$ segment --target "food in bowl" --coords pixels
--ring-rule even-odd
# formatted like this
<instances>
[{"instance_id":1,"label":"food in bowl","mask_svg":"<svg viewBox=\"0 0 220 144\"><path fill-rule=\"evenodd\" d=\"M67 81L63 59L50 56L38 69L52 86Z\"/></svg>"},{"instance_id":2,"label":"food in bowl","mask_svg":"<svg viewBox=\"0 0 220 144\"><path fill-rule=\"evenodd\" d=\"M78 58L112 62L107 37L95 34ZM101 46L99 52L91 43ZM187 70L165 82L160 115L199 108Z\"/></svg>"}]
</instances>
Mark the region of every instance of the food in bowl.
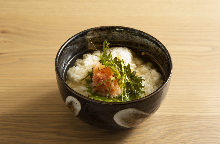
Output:
<instances>
[{"instance_id":1,"label":"food in bowl","mask_svg":"<svg viewBox=\"0 0 220 144\"><path fill-rule=\"evenodd\" d=\"M133 52L129 49L125 47L115 47L109 48L110 43L104 40L103 45L103 51L96 50L92 53L84 54L82 59L77 59L74 66L68 69L66 79L66 84L71 88L77 92L92 99L109 102L124 102L133 100L141 98L148 95L152 93L156 90L163 84L163 80L161 74L157 70L153 63L149 61L145 61L140 58Z\"/></svg>"},{"instance_id":2,"label":"food in bowl","mask_svg":"<svg viewBox=\"0 0 220 144\"><path fill-rule=\"evenodd\" d=\"M102 27L93 28L86 30L74 35L63 44L57 54L55 61L55 68L58 87L64 102L69 108L75 116L84 121L95 126L108 129L124 129L136 127L138 125L157 111L167 93L171 77L172 69L172 63L170 55L165 46L158 40L152 36L142 31L131 28L119 26L100 26ZM116 95L124 90L123 89L112 91L111 94L104 96L102 92L109 87L105 87L103 91L99 89L94 89L94 92L100 94L96 97L107 101L99 100L95 100L91 97L89 91L87 96L78 90L75 90L76 87L70 88L72 87L65 82L68 80L72 81L82 80L83 77L84 84L87 84L85 80L89 78L88 71L93 73L93 69L96 65L96 76L99 72L98 70L102 68L102 65L107 66L101 62L100 64L96 63L93 66L93 61L100 62L100 57L103 53L103 41L108 40L111 44L110 50L107 50L107 55L111 49L112 58L115 58L113 51L115 49L128 48L132 56L132 62L130 65L131 72L136 71L135 76L140 77L144 79L142 75L148 72L142 72L143 74L138 73L137 70L139 66L148 65L152 75L153 68L159 74L161 75L163 80L162 85L153 92L152 91L148 92L142 87L141 91L144 91L146 96L132 100L115 102L109 99L113 99L120 98ZM76 77L72 80L68 75L68 71L74 66L76 67L80 65L85 65L81 67L75 68L75 74L80 73L79 75L84 72L83 76ZM83 54L86 58L96 53L97 56L86 61L84 57L82 60ZM84 85L74 85L84 89L87 93L88 88ZM119 56L120 60L127 61L128 56L124 57ZM89 87L97 85L99 81L97 78L96 82L92 85L91 80ZM104 71L110 72L107 79L113 77L110 70L108 69ZM93 50L93 43L96 48L101 51L99 53ZM132 63L136 64L136 68L132 68ZM122 56L127 55L124 50ZM140 59L140 64L136 61L136 59ZM146 83L146 80L142 80L142 83ZM118 80L117 82L120 88L120 83ZM128 64L124 64L125 68ZM117 84L115 84L115 88L117 88ZM87 71L83 72L85 68ZM151 65L148 61L152 63Z\"/></svg>"}]
</instances>

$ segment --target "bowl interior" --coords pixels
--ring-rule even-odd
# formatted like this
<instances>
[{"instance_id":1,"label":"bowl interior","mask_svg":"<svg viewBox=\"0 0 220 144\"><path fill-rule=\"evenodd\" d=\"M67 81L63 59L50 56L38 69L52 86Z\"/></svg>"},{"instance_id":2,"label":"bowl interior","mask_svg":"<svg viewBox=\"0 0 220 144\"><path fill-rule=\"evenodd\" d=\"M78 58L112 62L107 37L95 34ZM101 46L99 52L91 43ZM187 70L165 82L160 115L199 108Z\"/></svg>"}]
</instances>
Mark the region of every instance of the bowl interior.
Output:
<instances>
[{"instance_id":1,"label":"bowl interior","mask_svg":"<svg viewBox=\"0 0 220 144\"><path fill-rule=\"evenodd\" d=\"M172 64L170 56L168 52L164 46L156 39L148 34L141 31L130 28L118 26L110 26L106 27L101 27L89 29L84 31L77 34L71 38L62 46L57 55L56 60L56 70L57 74L61 79L65 81L66 73L69 68L73 66L76 59L81 58L83 54L93 51L96 49L102 50L102 45L104 40L110 41L110 47L126 47L132 50L136 54L144 59L147 59L154 63L162 75L165 84L167 80L168 80L171 74Z\"/></svg>"}]
</instances>

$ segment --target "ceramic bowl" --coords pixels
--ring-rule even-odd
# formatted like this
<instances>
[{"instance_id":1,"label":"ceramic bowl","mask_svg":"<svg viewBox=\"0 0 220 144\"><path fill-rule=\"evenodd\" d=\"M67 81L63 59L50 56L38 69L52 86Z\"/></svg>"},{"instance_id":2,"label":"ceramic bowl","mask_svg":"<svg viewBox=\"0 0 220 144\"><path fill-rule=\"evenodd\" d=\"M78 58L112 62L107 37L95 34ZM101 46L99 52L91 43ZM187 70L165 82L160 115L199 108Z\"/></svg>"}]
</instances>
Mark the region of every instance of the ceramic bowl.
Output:
<instances>
[{"instance_id":1,"label":"ceramic bowl","mask_svg":"<svg viewBox=\"0 0 220 144\"><path fill-rule=\"evenodd\" d=\"M68 106L75 116L88 123L100 127L109 129L123 129L132 128L136 126L142 122L153 113L158 109L167 92L171 76L172 64L171 58L169 53L163 44L155 38L148 34L144 32L131 28L119 26L102 26L100 27L92 28L81 32L73 36L64 43L61 47L57 54L55 61L55 68L58 86L63 100L67 106ZM162 75L163 79L163 85L154 92L142 98L136 100L125 102L107 102L94 100L82 95L78 93L72 89L65 83L66 75L68 69L73 66L76 59L81 58L83 54L93 51L94 46L102 51L102 44L105 39L110 43L110 47L126 47L130 49L144 59L146 58L154 63Z\"/></svg>"}]
</instances>

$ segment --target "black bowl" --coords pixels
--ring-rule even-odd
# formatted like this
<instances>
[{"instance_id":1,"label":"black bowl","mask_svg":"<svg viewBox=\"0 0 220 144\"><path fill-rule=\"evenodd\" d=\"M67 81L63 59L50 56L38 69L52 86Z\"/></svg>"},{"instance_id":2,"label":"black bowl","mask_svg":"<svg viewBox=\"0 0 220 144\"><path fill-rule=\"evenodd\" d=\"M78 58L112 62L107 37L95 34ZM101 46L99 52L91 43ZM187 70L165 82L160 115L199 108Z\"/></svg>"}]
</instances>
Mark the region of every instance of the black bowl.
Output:
<instances>
[{"instance_id":1,"label":"black bowl","mask_svg":"<svg viewBox=\"0 0 220 144\"><path fill-rule=\"evenodd\" d=\"M140 123L158 109L160 105L166 94L169 84L171 76L172 64L171 58L168 51L163 44L156 39L150 35L141 31L131 28L119 26L101 26L103 27L92 28L81 32L75 35L65 42L61 47L57 54L55 61L55 67L57 79L58 86L62 97L67 106L73 111L74 115L87 122L93 125L104 128L117 128L121 129L126 128L130 128L134 127ZM126 47L130 49L143 58L150 60L155 64L162 75L164 80L163 85L154 92L149 95L139 99L131 101L125 102L107 102L94 100L80 94L75 91L68 86L65 82L67 70L74 65L75 60L82 57L83 54L93 51L94 46L102 51L102 44L105 39L110 43L110 47Z\"/></svg>"}]
</instances>

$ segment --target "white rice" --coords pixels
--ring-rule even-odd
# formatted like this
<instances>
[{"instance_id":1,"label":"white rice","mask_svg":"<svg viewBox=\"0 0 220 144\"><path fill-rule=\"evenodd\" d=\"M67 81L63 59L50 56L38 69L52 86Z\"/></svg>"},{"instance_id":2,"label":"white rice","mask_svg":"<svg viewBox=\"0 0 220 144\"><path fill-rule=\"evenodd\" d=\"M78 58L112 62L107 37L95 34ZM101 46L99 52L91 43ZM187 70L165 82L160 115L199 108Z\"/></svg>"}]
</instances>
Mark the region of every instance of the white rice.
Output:
<instances>
[{"instance_id":1,"label":"white rice","mask_svg":"<svg viewBox=\"0 0 220 144\"><path fill-rule=\"evenodd\" d=\"M153 66L154 65L150 62L144 62L140 59L134 56L131 51L127 48L123 47L115 47L110 49L113 57L117 57L124 60L123 61L127 64L131 64L131 69L136 71L137 75L141 76L144 80L143 82L144 88L142 89L146 92L141 96L145 96L150 94L160 87L163 83L161 75ZM71 67L67 72L67 79L66 83L73 89L79 93L85 96L89 96L89 94L85 85L85 81L81 80L86 77L89 71L92 71L92 68L99 62L100 58L100 51L95 51L94 53L90 54L85 54L83 55L83 59L77 59L75 63L75 66Z\"/></svg>"}]
</instances>

